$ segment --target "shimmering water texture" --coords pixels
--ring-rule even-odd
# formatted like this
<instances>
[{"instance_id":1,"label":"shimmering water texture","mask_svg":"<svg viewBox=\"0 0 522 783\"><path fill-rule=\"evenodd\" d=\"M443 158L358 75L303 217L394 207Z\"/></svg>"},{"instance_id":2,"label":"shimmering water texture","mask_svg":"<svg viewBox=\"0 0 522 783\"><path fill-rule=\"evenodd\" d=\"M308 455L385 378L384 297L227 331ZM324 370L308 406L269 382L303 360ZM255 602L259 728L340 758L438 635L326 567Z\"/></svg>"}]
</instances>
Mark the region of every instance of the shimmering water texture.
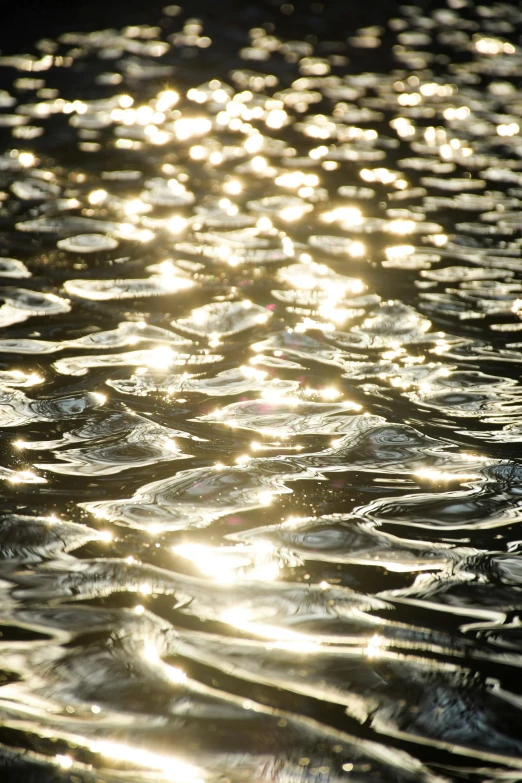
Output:
<instances>
[{"instance_id":1,"label":"shimmering water texture","mask_svg":"<svg viewBox=\"0 0 522 783\"><path fill-rule=\"evenodd\" d=\"M22 780L96 783L282 783L494 781L512 783L522 780L522 532L522 385L522 270L521 11L508 3L476 6L455 0L427 14L407 5L386 26L340 31L338 40L286 40L274 26L216 28L173 6L165 10L161 27L134 26L39 41L34 55L1 56L0 255L0 424L2 436L0 543L0 764Z\"/></svg>"}]
</instances>

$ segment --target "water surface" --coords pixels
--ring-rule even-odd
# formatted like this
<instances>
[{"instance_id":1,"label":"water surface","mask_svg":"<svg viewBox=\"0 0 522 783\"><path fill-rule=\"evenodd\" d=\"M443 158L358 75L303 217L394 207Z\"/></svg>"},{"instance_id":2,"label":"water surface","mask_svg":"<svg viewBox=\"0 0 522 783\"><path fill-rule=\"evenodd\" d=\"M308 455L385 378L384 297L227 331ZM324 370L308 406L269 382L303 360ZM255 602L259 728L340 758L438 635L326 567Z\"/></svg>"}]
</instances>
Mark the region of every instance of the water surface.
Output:
<instances>
[{"instance_id":1,"label":"water surface","mask_svg":"<svg viewBox=\"0 0 522 783\"><path fill-rule=\"evenodd\" d=\"M522 774L521 645L522 388L520 384L522 287L521 11L512 4L479 5L454 0L429 12L405 5L386 24L335 30L331 40L312 31L289 39L289 24L227 24L169 5L154 26L137 25L41 39L31 54L0 55L0 277L0 422L2 441L0 540L0 760L10 781L169 783L392 781L519 781Z\"/></svg>"}]
</instances>

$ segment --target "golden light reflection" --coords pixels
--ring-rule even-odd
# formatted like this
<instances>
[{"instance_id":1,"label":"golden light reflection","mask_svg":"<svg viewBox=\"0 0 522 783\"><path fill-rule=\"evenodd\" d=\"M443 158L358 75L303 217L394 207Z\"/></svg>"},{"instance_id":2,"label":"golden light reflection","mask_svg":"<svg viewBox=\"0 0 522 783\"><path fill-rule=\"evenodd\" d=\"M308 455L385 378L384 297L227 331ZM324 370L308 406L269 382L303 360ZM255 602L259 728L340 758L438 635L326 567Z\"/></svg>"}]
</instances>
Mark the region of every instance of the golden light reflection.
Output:
<instances>
[{"instance_id":1,"label":"golden light reflection","mask_svg":"<svg viewBox=\"0 0 522 783\"><path fill-rule=\"evenodd\" d=\"M273 581L278 578L280 569L276 551L272 545L267 542L258 542L248 546L222 547L214 547L205 545L185 543L173 546L172 551L177 555L189 560L194 567L203 574L222 584L230 584L240 580Z\"/></svg>"},{"instance_id":2,"label":"golden light reflection","mask_svg":"<svg viewBox=\"0 0 522 783\"><path fill-rule=\"evenodd\" d=\"M412 92L414 93L403 93L399 94L397 100L400 106L416 106L421 103L422 99L422 95L418 93Z\"/></svg>"},{"instance_id":3,"label":"golden light reflection","mask_svg":"<svg viewBox=\"0 0 522 783\"><path fill-rule=\"evenodd\" d=\"M401 138L407 138L415 136L416 130L410 119L402 117L398 117L390 121L390 126L394 128L394 129Z\"/></svg>"},{"instance_id":4,"label":"golden light reflection","mask_svg":"<svg viewBox=\"0 0 522 783\"><path fill-rule=\"evenodd\" d=\"M106 190L102 189L96 189L98 190L91 191L88 196L88 200L89 204L94 205L99 205L103 203L107 198L108 194Z\"/></svg>"},{"instance_id":5,"label":"golden light reflection","mask_svg":"<svg viewBox=\"0 0 522 783\"><path fill-rule=\"evenodd\" d=\"M376 658L381 656L385 648L386 642L385 638L378 634L374 634L368 641L368 643L364 651L368 658Z\"/></svg>"},{"instance_id":6,"label":"golden light reflection","mask_svg":"<svg viewBox=\"0 0 522 783\"><path fill-rule=\"evenodd\" d=\"M520 125L516 122L507 123L499 124L496 129L498 135L501 136L508 137L516 135L520 132Z\"/></svg>"},{"instance_id":7,"label":"golden light reflection","mask_svg":"<svg viewBox=\"0 0 522 783\"><path fill-rule=\"evenodd\" d=\"M324 213L319 217L325 223L341 222L347 226L357 227L362 225L364 221L363 215L360 209L356 207L339 207Z\"/></svg>"},{"instance_id":8,"label":"golden light reflection","mask_svg":"<svg viewBox=\"0 0 522 783\"><path fill-rule=\"evenodd\" d=\"M240 181L236 180L232 180L227 182L223 185L223 191L229 195L238 195L243 191L243 187Z\"/></svg>"},{"instance_id":9,"label":"golden light reflection","mask_svg":"<svg viewBox=\"0 0 522 783\"><path fill-rule=\"evenodd\" d=\"M304 204L302 205L290 206L282 209L279 214L281 219L286 222L295 222L301 219L306 213L312 209L312 205Z\"/></svg>"},{"instance_id":10,"label":"golden light reflection","mask_svg":"<svg viewBox=\"0 0 522 783\"><path fill-rule=\"evenodd\" d=\"M104 740L96 740L89 745L91 751L114 761L119 761L140 767L149 770L155 770L163 775L164 780L174 783L204 783L199 771L196 767L173 756L165 756L130 745Z\"/></svg>"},{"instance_id":11,"label":"golden light reflection","mask_svg":"<svg viewBox=\"0 0 522 783\"><path fill-rule=\"evenodd\" d=\"M187 676L185 672L177 666L173 666L164 662L161 658L159 650L152 641L146 641L143 647L143 656L149 665L155 667L160 667L162 674L164 674L172 684L179 685L184 685L187 680Z\"/></svg>"},{"instance_id":12,"label":"golden light reflection","mask_svg":"<svg viewBox=\"0 0 522 783\"><path fill-rule=\"evenodd\" d=\"M315 160L319 160L327 155L329 150L324 144L318 147L309 151L309 157Z\"/></svg>"},{"instance_id":13,"label":"golden light reflection","mask_svg":"<svg viewBox=\"0 0 522 783\"><path fill-rule=\"evenodd\" d=\"M212 128L212 121L205 117L197 117L195 118L180 118L173 123L173 130L178 140L183 141L187 140L193 137L202 136L208 133Z\"/></svg>"},{"instance_id":14,"label":"golden light reflection","mask_svg":"<svg viewBox=\"0 0 522 783\"><path fill-rule=\"evenodd\" d=\"M169 110L178 103L179 99L179 94L173 90L169 89L160 92L157 97L156 104L156 110L160 112L165 112Z\"/></svg>"},{"instance_id":15,"label":"golden light reflection","mask_svg":"<svg viewBox=\"0 0 522 783\"><path fill-rule=\"evenodd\" d=\"M167 675L169 680L174 684L178 685L182 685L186 683L187 679L187 675L183 670L178 667L172 666L167 664L163 664L163 670Z\"/></svg>"},{"instance_id":16,"label":"golden light reflection","mask_svg":"<svg viewBox=\"0 0 522 783\"><path fill-rule=\"evenodd\" d=\"M402 258L407 257L415 253L415 247L411 245L398 245L396 246L392 246L385 248L385 255L388 260L397 260Z\"/></svg>"},{"instance_id":17,"label":"golden light reflection","mask_svg":"<svg viewBox=\"0 0 522 783\"><path fill-rule=\"evenodd\" d=\"M439 470L435 468L424 468L415 472L415 475L422 479L426 479L433 482L442 481L449 481L472 480L480 478L478 473L463 473Z\"/></svg>"},{"instance_id":18,"label":"golden light reflection","mask_svg":"<svg viewBox=\"0 0 522 783\"><path fill-rule=\"evenodd\" d=\"M475 47L478 53L493 56L501 54L513 54L517 51L514 45L496 38L476 34L473 37Z\"/></svg>"},{"instance_id":19,"label":"golden light reflection","mask_svg":"<svg viewBox=\"0 0 522 783\"><path fill-rule=\"evenodd\" d=\"M157 128L153 125L148 125L144 131L147 136L150 143L160 146L164 145L171 141L171 135L168 133Z\"/></svg>"},{"instance_id":20,"label":"golden light reflection","mask_svg":"<svg viewBox=\"0 0 522 783\"><path fill-rule=\"evenodd\" d=\"M307 317L305 317L300 323L296 324L294 331L297 333L306 333L309 329L318 330L325 332L335 332L335 324L329 321L323 323ZM320 309L324 312L329 310L328 306L324 306Z\"/></svg>"},{"instance_id":21,"label":"golden light reflection","mask_svg":"<svg viewBox=\"0 0 522 783\"><path fill-rule=\"evenodd\" d=\"M7 480L8 482L13 484L36 483L47 483L47 480L43 477L38 475L33 471L29 469L15 471L8 475Z\"/></svg>"},{"instance_id":22,"label":"golden light reflection","mask_svg":"<svg viewBox=\"0 0 522 783\"><path fill-rule=\"evenodd\" d=\"M152 211L152 205L144 203L140 198L136 198L130 200L125 203L124 207L124 211L126 215L131 216L142 214Z\"/></svg>"},{"instance_id":23,"label":"golden light reflection","mask_svg":"<svg viewBox=\"0 0 522 783\"><path fill-rule=\"evenodd\" d=\"M166 226L169 232L176 235L182 232L186 229L188 225L188 221L183 217L179 215L175 215L168 220Z\"/></svg>"},{"instance_id":24,"label":"golden light reflection","mask_svg":"<svg viewBox=\"0 0 522 783\"><path fill-rule=\"evenodd\" d=\"M61 769L66 770L71 769L74 763L72 757L68 755L57 754L55 757L55 760L57 764Z\"/></svg>"},{"instance_id":25,"label":"golden light reflection","mask_svg":"<svg viewBox=\"0 0 522 783\"><path fill-rule=\"evenodd\" d=\"M321 389L320 392L321 397L325 400L333 400L338 399L342 396L342 392L338 389L332 386ZM358 406L359 408L362 406Z\"/></svg>"},{"instance_id":26,"label":"golden light reflection","mask_svg":"<svg viewBox=\"0 0 522 783\"><path fill-rule=\"evenodd\" d=\"M130 150L137 150L141 149L142 145L139 141L126 138L119 138L115 140L115 146L117 149Z\"/></svg>"},{"instance_id":27,"label":"golden light reflection","mask_svg":"<svg viewBox=\"0 0 522 783\"><path fill-rule=\"evenodd\" d=\"M145 244L155 239L155 235L154 232L148 229L142 229L131 223L121 223L116 234L122 238L141 242Z\"/></svg>"},{"instance_id":28,"label":"golden light reflection","mask_svg":"<svg viewBox=\"0 0 522 783\"><path fill-rule=\"evenodd\" d=\"M443 247L447 243L449 238L446 234L440 233L441 234L436 234L431 236L431 240L435 246L439 247Z\"/></svg>"},{"instance_id":29,"label":"golden light reflection","mask_svg":"<svg viewBox=\"0 0 522 783\"><path fill-rule=\"evenodd\" d=\"M103 531L99 531L99 539L104 542L109 543L113 541L114 537L110 530L104 530Z\"/></svg>"},{"instance_id":30,"label":"golden light reflection","mask_svg":"<svg viewBox=\"0 0 522 783\"><path fill-rule=\"evenodd\" d=\"M20 163L24 168L28 168L34 166L38 160L35 155L29 152L22 152L18 154L18 159Z\"/></svg>"},{"instance_id":31,"label":"golden light reflection","mask_svg":"<svg viewBox=\"0 0 522 783\"><path fill-rule=\"evenodd\" d=\"M281 187L292 189L297 189L304 185L304 186L315 187L319 184L319 179L317 175L313 174L309 174L299 171L294 171L290 172L286 172L275 179L275 184Z\"/></svg>"},{"instance_id":32,"label":"golden light reflection","mask_svg":"<svg viewBox=\"0 0 522 783\"><path fill-rule=\"evenodd\" d=\"M273 224L269 217L263 216L257 221L256 226L260 231L269 231L273 228Z\"/></svg>"},{"instance_id":33,"label":"golden light reflection","mask_svg":"<svg viewBox=\"0 0 522 783\"><path fill-rule=\"evenodd\" d=\"M292 273L291 278L291 282L294 288L309 291L317 289L328 295L330 299L330 304L333 304L348 293L355 294L360 294L365 290L365 285L360 279L344 277L332 272L328 266L314 262L301 265L297 265L291 268Z\"/></svg>"},{"instance_id":34,"label":"golden light reflection","mask_svg":"<svg viewBox=\"0 0 522 783\"><path fill-rule=\"evenodd\" d=\"M253 154L258 153L262 149L264 141L264 137L259 133L253 133L247 137L243 143L244 148L248 153Z\"/></svg>"},{"instance_id":35,"label":"golden light reflection","mask_svg":"<svg viewBox=\"0 0 522 783\"><path fill-rule=\"evenodd\" d=\"M254 172L259 173L266 171L268 167L268 163L267 159L262 156L257 155L251 159L251 167Z\"/></svg>"},{"instance_id":36,"label":"golden light reflection","mask_svg":"<svg viewBox=\"0 0 522 783\"><path fill-rule=\"evenodd\" d=\"M9 370L10 380L8 381L3 381L6 386L15 383L18 385L23 385L24 387L28 387L40 384L44 382L44 377L35 372L30 372L26 373L20 370Z\"/></svg>"},{"instance_id":37,"label":"golden light reflection","mask_svg":"<svg viewBox=\"0 0 522 783\"><path fill-rule=\"evenodd\" d=\"M199 144L197 145L193 145L189 150L189 155L192 160L197 161L205 160L208 156L209 152L205 146Z\"/></svg>"},{"instance_id":38,"label":"golden light reflection","mask_svg":"<svg viewBox=\"0 0 522 783\"><path fill-rule=\"evenodd\" d=\"M270 640L267 649L283 649L293 651L297 653L312 653L321 649L321 645L311 636L293 630L282 625L273 625L260 622L256 617L255 610L240 605L226 610L219 615L219 620L226 624L260 638Z\"/></svg>"},{"instance_id":39,"label":"golden light reflection","mask_svg":"<svg viewBox=\"0 0 522 783\"><path fill-rule=\"evenodd\" d=\"M213 166L217 166L224 162L225 159L222 153L218 151L215 151L210 154L209 159L209 163Z\"/></svg>"},{"instance_id":40,"label":"golden light reflection","mask_svg":"<svg viewBox=\"0 0 522 783\"><path fill-rule=\"evenodd\" d=\"M348 254L353 258L360 258L366 254L366 247L362 242L358 241L353 241L349 247Z\"/></svg>"},{"instance_id":41,"label":"golden light reflection","mask_svg":"<svg viewBox=\"0 0 522 783\"><path fill-rule=\"evenodd\" d=\"M153 349L152 349L145 355L141 357L142 362L145 358L145 362L148 367L152 369L161 369L171 365L176 355L174 351L169 346L159 346Z\"/></svg>"},{"instance_id":42,"label":"golden light reflection","mask_svg":"<svg viewBox=\"0 0 522 783\"><path fill-rule=\"evenodd\" d=\"M386 227L389 232L397 234L405 234L412 233L415 229L416 225L415 221L407 219L397 219L391 221Z\"/></svg>"},{"instance_id":43,"label":"golden light reflection","mask_svg":"<svg viewBox=\"0 0 522 783\"><path fill-rule=\"evenodd\" d=\"M456 107L448 107L443 111L443 115L444 119L451 121L452 120L465 120L471 113L470 109L466 106Z\"/></svg>"},{"instance_id":44,"label":"golden light reflection","mask_svg":"<svg viewBox=\"0 0 522 783\"><path fill-rule=\"evenodd\" d=\"M295 654L312 654L321 651L322 647L321 644L310 639L303 638L301 639L297 639L285 641L278 641L271 643L265 645L267 650L276 649L297 653Z\"/></svg>"},{"instance_id":45,"label":"golden light reflection","mask_svg":"<svg viewBox=\"0 0 522 783\"><path fill-rule=\"evenodd\" d=\"M252 366L241 365L239 369L243 377L254 380L259 381L265 380L268 375L267 371L257 369Z\"/></svg>"},{"instance_id":46,"label":"golden light reflection","mask_svg":"<svg viewBox=\"0 0 522 783\"><path fill-rule=\"evenodd\" d=\"M275 109L269 112L265 120L266 125L271 129L280 129L284 127L289 121L289 117L287 113L282 109Z\"/></svg>"}]
</instances>

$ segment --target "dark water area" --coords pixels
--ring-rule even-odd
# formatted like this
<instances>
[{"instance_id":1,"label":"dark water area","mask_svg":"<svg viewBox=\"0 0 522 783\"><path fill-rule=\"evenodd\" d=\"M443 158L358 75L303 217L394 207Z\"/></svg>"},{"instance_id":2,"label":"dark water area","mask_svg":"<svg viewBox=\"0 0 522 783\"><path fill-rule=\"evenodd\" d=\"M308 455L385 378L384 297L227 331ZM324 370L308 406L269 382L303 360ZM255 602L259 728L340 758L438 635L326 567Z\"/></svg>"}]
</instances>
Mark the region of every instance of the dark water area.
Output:
<instances>
[{"instance_id":1,"label":"dark water area","mask_svg":"<svg viewBox=\"0 0 522 783\"><path fill-rule=\"evenodd\" d=\"M0 44L0 778L8 783L389 783L516 782L522 779L522 533L522 385L522 274L521 9L510 3L349 4L195 3L186 8L139 2L107 4L81 1L14 5Z\"/></svg>"}]
</instances>

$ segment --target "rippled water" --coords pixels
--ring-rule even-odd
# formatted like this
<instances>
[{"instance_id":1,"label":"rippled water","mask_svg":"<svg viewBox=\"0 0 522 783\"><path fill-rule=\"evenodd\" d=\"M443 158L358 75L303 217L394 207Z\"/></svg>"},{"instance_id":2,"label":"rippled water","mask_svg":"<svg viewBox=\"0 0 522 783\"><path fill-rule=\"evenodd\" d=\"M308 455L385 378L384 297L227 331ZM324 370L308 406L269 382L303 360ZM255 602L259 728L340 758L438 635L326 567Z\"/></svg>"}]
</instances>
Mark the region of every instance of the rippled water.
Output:
<instances>
[{"instance_id":1,"label":"rippled water","mask_svg":"<svg viewBox=\"0 0 522 783\"><path fill-rule=\"evenodd\" d=\"M0 761L6 781L165 783L392 781L520 781L522 774L521 616L522 412L522 282L521 10L507 3L479 6L453 0L428 14L406 5L386 25L339 31L338 39L285 39L273 25L221 27L169 5L159 27L132 26L39 41L34 54L0 56L0 198L2 510L0 514Z\"/></svg>"}]
</instances>

